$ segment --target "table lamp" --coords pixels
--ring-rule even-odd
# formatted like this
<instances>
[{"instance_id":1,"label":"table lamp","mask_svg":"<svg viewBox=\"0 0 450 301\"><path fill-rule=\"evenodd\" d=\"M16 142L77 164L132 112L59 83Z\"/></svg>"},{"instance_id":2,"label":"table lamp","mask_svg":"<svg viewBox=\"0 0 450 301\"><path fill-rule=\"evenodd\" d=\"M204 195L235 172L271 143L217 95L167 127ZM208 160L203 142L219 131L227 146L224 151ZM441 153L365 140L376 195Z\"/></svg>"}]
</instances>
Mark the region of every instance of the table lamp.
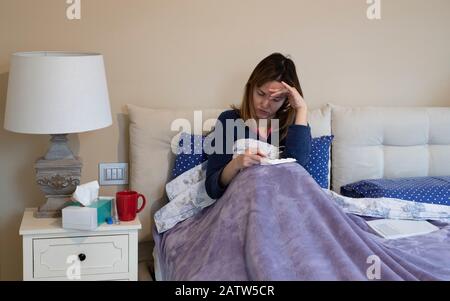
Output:
<instances>
[{"instance_id":1,"label":"table lamp","mask_svg":"<svg viewBox=\"0 0 450 301\"><path fill-rule=\"evenodd\" d=\"M31 134L51 134L50 146L45 156L37 159L35 163L36 177L36 183L45 195L46 201L35 213L36 218L60 217L62 208L66 206L80 181L82 164L81 159L73 154L67 143L67 135L71 133L79 133L104 128L112 124L111 112L103 58L102 54L90 53L50 52L21 52L12 55L9 75L4 128L13 132Z\"/></svg>"}]
</instances>

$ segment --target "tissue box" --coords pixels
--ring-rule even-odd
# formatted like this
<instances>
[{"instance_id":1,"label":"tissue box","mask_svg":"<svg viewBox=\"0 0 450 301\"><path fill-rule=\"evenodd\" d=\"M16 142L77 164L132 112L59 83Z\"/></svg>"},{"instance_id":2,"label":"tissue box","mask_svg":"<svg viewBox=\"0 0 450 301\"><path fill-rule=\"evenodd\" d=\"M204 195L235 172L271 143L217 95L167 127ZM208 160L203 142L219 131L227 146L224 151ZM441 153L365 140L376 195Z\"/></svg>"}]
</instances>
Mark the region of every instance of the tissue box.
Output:
<instances>
[{"instance_id":1,"label":"tissue box","mask_svg":"<svg viewBox=\"0 0 450 301\"><path fill-rule=\"evenodd\" d=\"M86 230L93 230L103 223L104 223L107 218L112 216L112 202L113 198L107 198L101 197L94 202L90 205L84 208L79 202L73 202L68 206L62 209L62 224L63 228L69 229Z\"/></svg>"}]
</instances>

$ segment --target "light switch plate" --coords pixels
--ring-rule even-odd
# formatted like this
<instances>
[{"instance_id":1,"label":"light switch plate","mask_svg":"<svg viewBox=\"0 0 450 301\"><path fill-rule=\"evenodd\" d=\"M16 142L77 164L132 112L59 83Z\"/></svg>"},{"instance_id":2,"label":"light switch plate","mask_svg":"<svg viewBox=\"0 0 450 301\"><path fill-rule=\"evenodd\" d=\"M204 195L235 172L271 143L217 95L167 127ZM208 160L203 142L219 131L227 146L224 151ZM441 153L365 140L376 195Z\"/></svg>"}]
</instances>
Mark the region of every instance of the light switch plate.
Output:
<instances>
[{"instance_id":1,"label":"light switch plate","mask_svg":"<svg viewBox=\"0 0 450 301\"><path fill-rule=\"evenodd\" d=\"M116 185L128 185L128 163L99 163L99 183L101 186Z\"/></svg>"}]
</instances>

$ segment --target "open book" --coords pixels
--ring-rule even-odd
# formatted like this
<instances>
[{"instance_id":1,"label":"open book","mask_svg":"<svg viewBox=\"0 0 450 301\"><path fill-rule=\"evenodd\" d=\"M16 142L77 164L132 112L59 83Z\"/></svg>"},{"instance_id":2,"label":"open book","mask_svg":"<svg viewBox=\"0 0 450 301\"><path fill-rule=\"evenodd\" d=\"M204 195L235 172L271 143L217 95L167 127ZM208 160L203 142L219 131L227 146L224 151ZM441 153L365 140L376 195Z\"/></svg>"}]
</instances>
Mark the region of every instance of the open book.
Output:
<instances>
[{"instance_id":1,"label":"open book","mask_svg":"<svg viewBox=\"0 0 450 301\"><path fill-rule=\"evenodd\" d=\"M376 232L383 237L387 239L396 239L400 238L426 234L434 231L439 230L439 228L426 221L405 220L383 219L368 221L367 224Z\"/></svg>"}]
</instances>

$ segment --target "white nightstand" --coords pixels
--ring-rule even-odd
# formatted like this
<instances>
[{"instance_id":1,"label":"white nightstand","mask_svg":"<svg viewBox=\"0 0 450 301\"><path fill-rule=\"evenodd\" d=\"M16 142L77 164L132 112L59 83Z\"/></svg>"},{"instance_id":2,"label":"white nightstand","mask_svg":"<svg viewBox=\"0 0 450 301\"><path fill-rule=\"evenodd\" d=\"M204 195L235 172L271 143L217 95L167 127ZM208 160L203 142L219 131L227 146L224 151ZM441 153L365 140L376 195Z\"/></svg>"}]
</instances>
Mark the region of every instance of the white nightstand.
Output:
<instances>
[{"instance_id":1,"label":"white nightstand","mask_svg":"<svg viewBox=\"0 0 450 301\"><path fill-rule=\"evenodd\" d=\"M82 280L126 280L137 281L138 265L138 231L142 228L138 216L133 222L123 222L113 225L103 224L93 231L84 231L63 229L61 218L45 218L37 219L33 217L34 208L25 209L19 233L23 236L23 280ZM75 278L79 270L80 278ZM67 276L68 270L71 277Z\"/></svg>"}]
</instances>

